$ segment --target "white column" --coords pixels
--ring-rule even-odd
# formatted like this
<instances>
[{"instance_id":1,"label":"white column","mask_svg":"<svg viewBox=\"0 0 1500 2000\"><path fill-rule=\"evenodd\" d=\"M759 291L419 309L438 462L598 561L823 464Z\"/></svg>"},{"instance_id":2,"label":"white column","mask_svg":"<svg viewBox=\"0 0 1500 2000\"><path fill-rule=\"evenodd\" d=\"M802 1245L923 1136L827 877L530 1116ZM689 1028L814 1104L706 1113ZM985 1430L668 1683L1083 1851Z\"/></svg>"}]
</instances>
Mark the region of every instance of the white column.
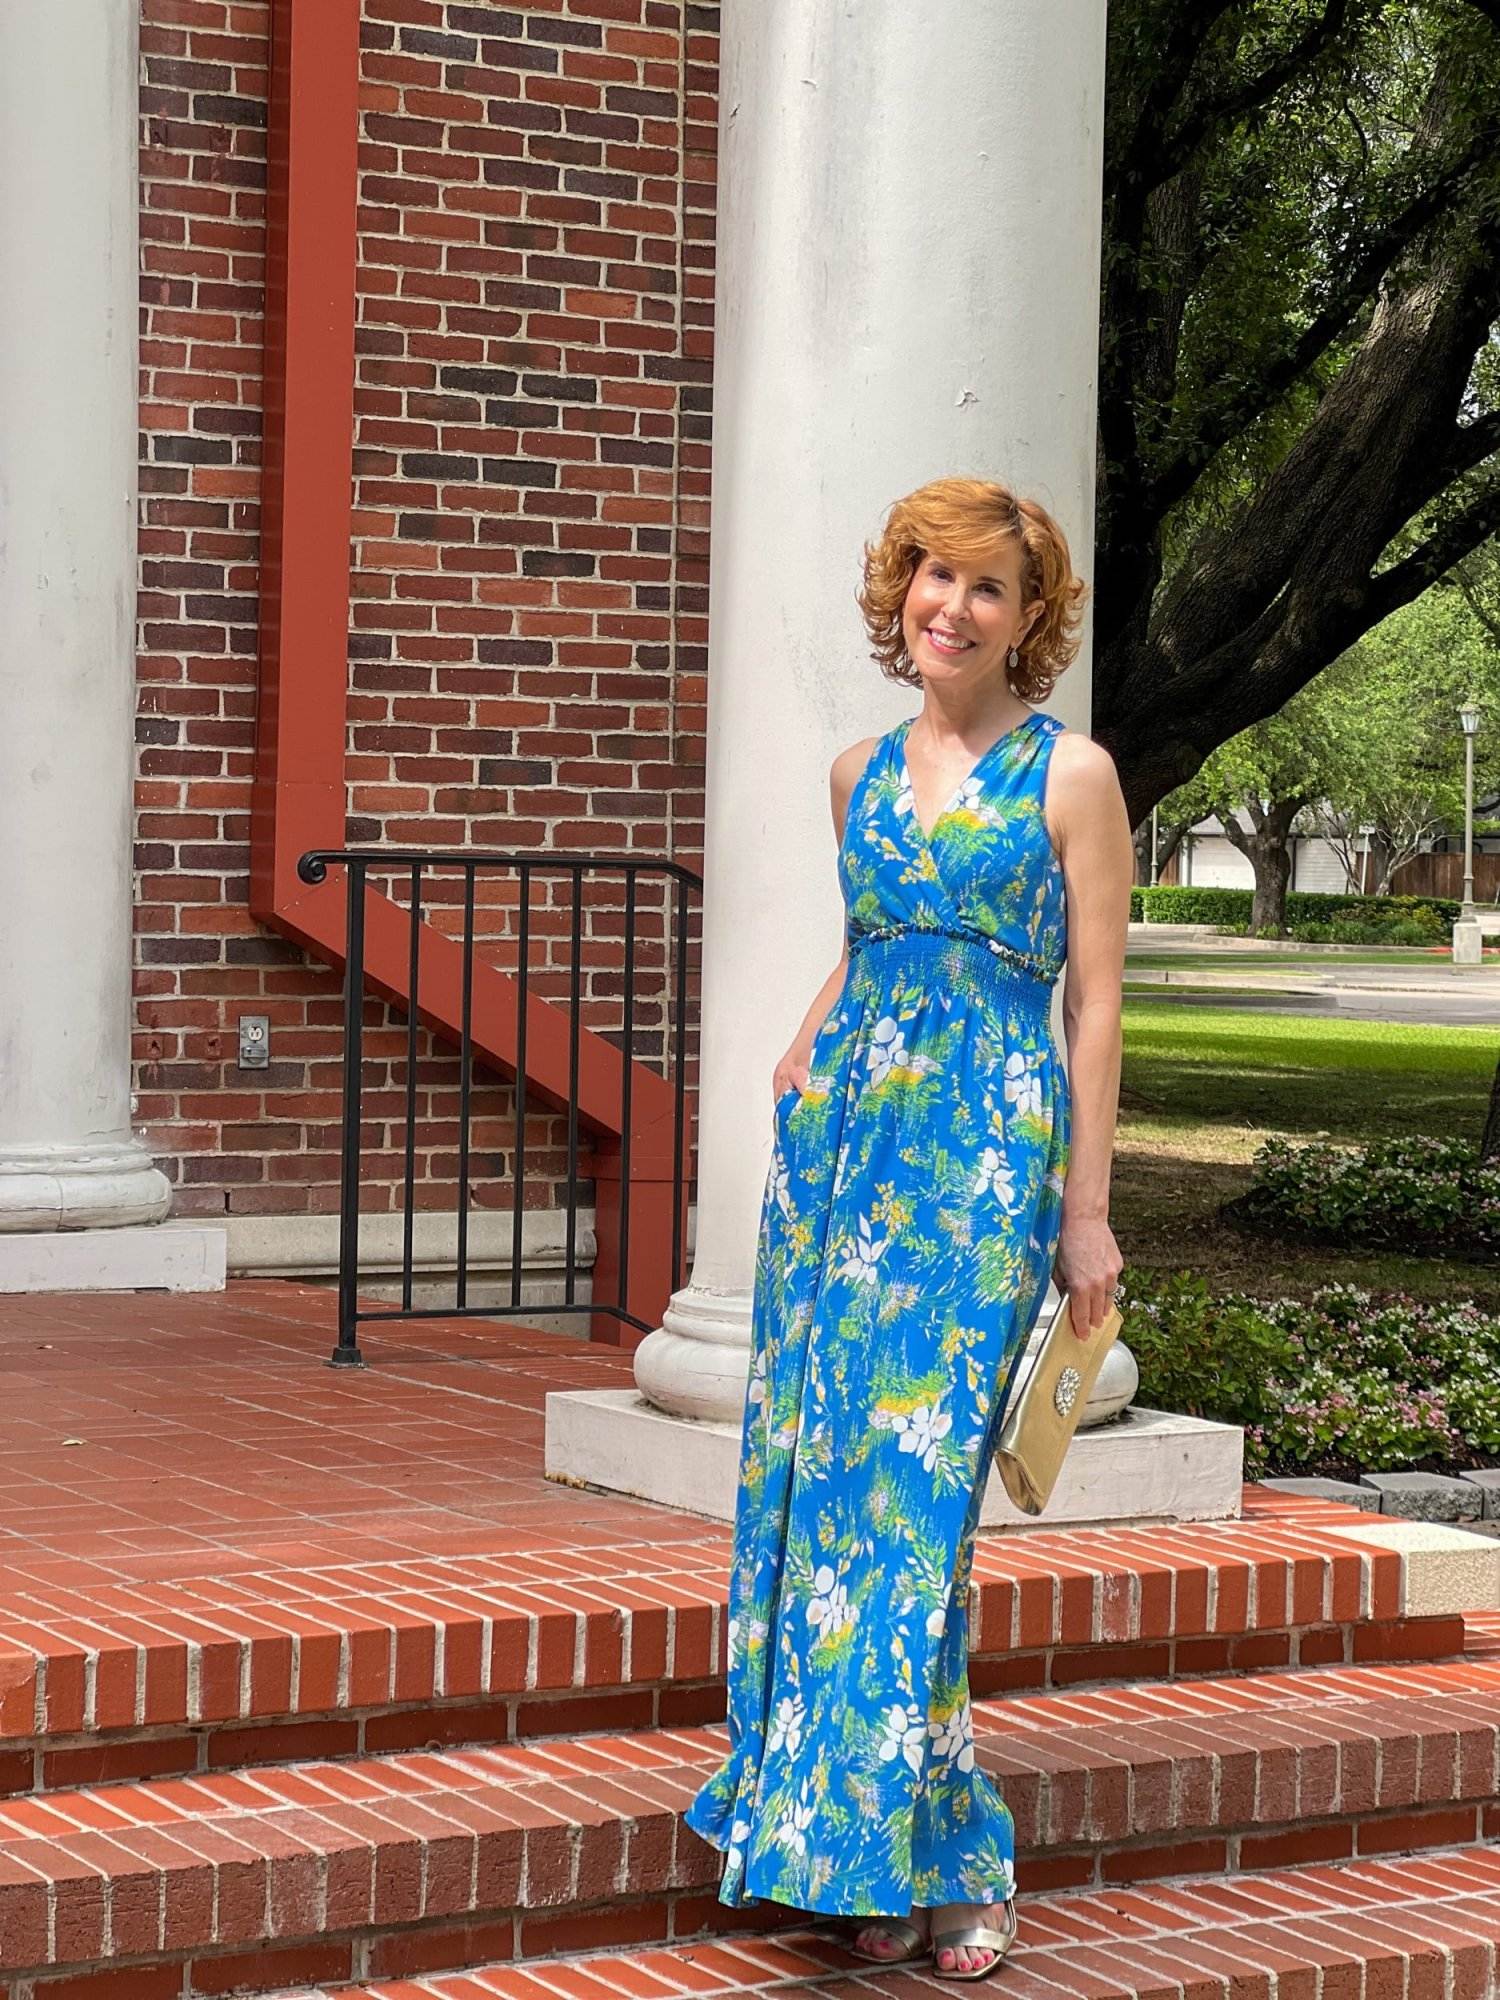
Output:
<instances>
[{"instance_id":1,"label":"white column","mask_svg":"<svg viewBox=\"0 0 1500 2000\"><path fill-rule=\"evenodd\" d=\"M747 1373L759 1217L772 1140L770 1073L840 955L844 926L827 789L837 751L917 710L919 691L886 681L871 657L855 599L863 549L892 501L930 478L957 473L1002 477L1042 500L1062 521L1080 574L1092 569L1106 9L1096 0L832 0L759 0L725 9L722 60L699 1185L693 1278L635 1354L636 1389L557 1392L547 1398L546 1469L552 1475L731 1519ZM1171 1518L1213 1518L1238 1506L1239 1428L1129 1410L1071 1459L1048 1521L1144 1510ZM1127 1346L1116 1342L1083 1419L1090 1427L1129 1404L1138 1376ZM1090 727L1089 658L1085 649L1048 706L1073 728ZM1159 1477L1121 1476L1119 1446L1148 1453ZM992 1480L983 1521L1003 1523L1009 1504ZM1065 1051L1058 987L1053 1030Z\"/></svg>"},{"instance_id":2,"label":"white column","mask_svg":"<svg viewBox=\"0 0 1500 2000\"><path fill-rule=\"evenodd\" d=\"M7 301L0 317L0 884L0 1233L108 1230L159 1220L169 1207L170 1185L131 1136L129 1072L137 411L137 0L0 0L0 263ZM109 1255L64 1253L0 1235L0 1289L109 1280ZM118 1244L120 1282L163 1282L136 1242Z\"/></svg>"},{"instance_id":3,"label":"white column","mask_svg":"<svg viewBox=\"0 0 1500 2000\"><path fill-rule=\"evenodd\" d=\"M843 929L826 774L836 751L916 710L920 693L885 680L871 658L854 598L862 549L892 500L931 477L960 472L1002 477L1043 500L1064 524L1080 573L1091 571L1106 10L1095 0L872 0L854 12L835 0L762 0L725 11L722 57L699 1198L693 1280L636 1354L636 1382L652 1403L679 1414L738 1422L744 1405L755 1240L771 1141L770 1071L840 953ZM1090 724L1087 654L1063 678L1049 707L1073 727Z\"/></svg>"}]
</instances>

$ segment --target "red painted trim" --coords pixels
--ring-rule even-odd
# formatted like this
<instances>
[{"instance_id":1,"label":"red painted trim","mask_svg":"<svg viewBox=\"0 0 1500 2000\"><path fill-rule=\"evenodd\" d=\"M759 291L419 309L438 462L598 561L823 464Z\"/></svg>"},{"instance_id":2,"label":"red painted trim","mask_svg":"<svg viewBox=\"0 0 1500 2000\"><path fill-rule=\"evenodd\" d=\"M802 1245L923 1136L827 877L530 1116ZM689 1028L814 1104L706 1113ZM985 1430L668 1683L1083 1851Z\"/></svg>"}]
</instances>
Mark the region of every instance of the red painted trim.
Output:
<instances>
[{"instance_id":1,"label":"red painted trim","mask_svg":"<svg viewBox=\"0 0 1500 2000\"><path fill-rule=\"evenodd\" d=\"M296 876L296 860L308 847L344 845L345 753L352 491L359 31L359 0L276 0L272 10L268 158L268 237L264 468L262 494L261 643L251 901L253 914L280 928L310 893ZM311 927L320 947L336 934L338 888L314 894L328 915Z\"/></svg>"},{"instance_id":2,"label":"red painted trim","mask_svg":"<svg viewBox=\"0 0 1500 2000\"><path fill-rule=\"evenodd\" d=\"M251 841L251 911L258 919L332 965L342 965L345 932L343 871L310 888L295 873L302 852L344 845L356 299L360 0L273 0L268 153L268 251L259 700ZM650 1324L658 1324L670 1295L673 1086L639 1064L632 1077L630 1182L632 1251L626 1306ZM618 1290L623 1060L615 1045L584 1028L580 1035L578 1106L586 1144L579 1171L596 1180L595 1289L607 1296ZM475 963L472 1031L476 1052L505 1077L514 1077L519 988L513 977ZM527 1097L563 1110L568 1102L568 1016L533 994L527 996ZM373 889L368 895L366 960L369 985L400 1006L406 1003L409 929L404 911ZM455 940L427 927L420 942L420 1016L435 1032L457 1038L462 954ZM600 1314L591 1320L591 1337L633 1345L640 1336Z\"/></svg>"}]
</instances>

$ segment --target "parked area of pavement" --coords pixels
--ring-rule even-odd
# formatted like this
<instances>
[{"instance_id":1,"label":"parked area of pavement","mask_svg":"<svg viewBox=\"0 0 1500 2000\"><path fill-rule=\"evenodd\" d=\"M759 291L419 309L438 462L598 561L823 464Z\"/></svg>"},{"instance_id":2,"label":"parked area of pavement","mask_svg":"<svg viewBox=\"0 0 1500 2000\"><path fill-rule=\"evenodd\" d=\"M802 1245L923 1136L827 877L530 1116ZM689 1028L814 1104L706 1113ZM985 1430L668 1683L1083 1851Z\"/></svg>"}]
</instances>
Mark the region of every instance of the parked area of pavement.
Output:
<instances>
[{"instance_id":1,"label":"parked area of pavement","mask_svg":"<svg viewBox=\"0 0 1500 2000\"><path fill-rule=\"evenodd\" d=\"M1292 945L1274 940L1221 936L1207 926L1132 923L1129 927L1125 973L1127 992L1155 999L1306 1014L1335 1013L1358 1019L1451 1026L1500 1024L1500 960L1477 967L1457 967L1441 955L1418 952L1376 954L1362 947ZM1178 959L1179 964L1132 963L1165 958Z\"/></svg>"}]
</instances>

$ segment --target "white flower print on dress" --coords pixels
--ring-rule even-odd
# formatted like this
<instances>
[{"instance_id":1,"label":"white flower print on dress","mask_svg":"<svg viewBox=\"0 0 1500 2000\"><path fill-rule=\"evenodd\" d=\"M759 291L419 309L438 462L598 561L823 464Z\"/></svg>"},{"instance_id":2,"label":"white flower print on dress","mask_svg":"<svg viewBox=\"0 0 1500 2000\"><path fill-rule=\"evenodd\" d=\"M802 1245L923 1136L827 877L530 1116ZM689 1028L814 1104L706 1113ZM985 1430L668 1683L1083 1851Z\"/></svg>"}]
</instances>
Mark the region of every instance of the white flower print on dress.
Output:
<instances>
[{"instance_id":1,"label":"white flower print on dress","mask_svg":"<svg viewBox=\"0 0 1500 2000\"><path fill-rule=\"evenodd\" d=\"M892 1068L903 1068L909 1066L909 1057L901 1025L893 1016L885 1015L876 1024L866 1058L870 1084L877 1087L884 1083Z\"/></svg>"},{"instance_id":2,"label":"white flower print on dress","mask_svg":"<svg viewBox=\"0 0 1500 2000\"><path fill-rule=\"evenodd\" d=\"M914 1771L921 1772L926 1742L926 1730L918 1710L899 1703L890 1706L882 1720L883 1736L878 1748L878 1755L887 1762L901 1755Z\"/></svg>"},{"instance_id":3,"label":"white flower print on dress","mask_svg":"<svg viewBox=\"0 0 1500 2000\"><path fill-rule=\"evenodd\" d=\"M777 1827L773 1838L801 1857L807 1854L806 1830L812 1823L814 1808L808 1794L808 1781L803 1780L799 1802L788 1802L783 1818Z\"/></svg>"},{"instance_id":4,"label":"white flower print on dress","mask_svg":"<svg viewBox=\"0 0 1500 2000\"><path fill-rule=\"evenodd\" d=\"M806 1614L808 1623L819 1629L825 1639L835 1637L848 1624L853 1623L857 1615L856 1607L850 1604L846 1584L838 1580L832 1567L825 1564L818 1567L813 1580L813 1594L808 1603Z\"/></svg>"},{"instance_id":5,"label":"white flower print on dress","mask_svg":"<svg viewBox=\"0 0 1500 2000\"><path fill-rule=\"evenodd\" d=\"M1013 1214L1016 1194L1015 1169L998 1149L986 1146L981 1154L973 1192L976 1197L992 1190L999 1205L1007 1215Z\"/></svg>"},{"instance_id":6,"label":"white flower print on dress","mask_svg":"<svg viewBox=\"0 0 1500 2000\"><path fill-rule=\"evenodd\" d=\"M730 1842L727 1852L727 1867L731 1872L742 1865L744 1856L744 1844L751 1831L750 1823L742 1818L736 1818L731 1829Z\"/></svg>"},{"instance_id":7,"label":"white flower print on dress","mask_svg":"<svg viewBox=\"0 0 1500 2000\"><path fill-rule=\"evenodd\" d=\"M966 1773L974 1769L974 1753L971 1705L966 1702L945 1718L929 1721L928 1731L932 1739L934 1753L938 1758Z\"/></svg>"},{"instance_id":8,"label":"white flower print on dress","mask_svg":"<svg viewBox=\"0 0 1500 2000\"><path fill-rule=\"evenodd\" d=\"M951 1416L936 1402L931 1407L919 1406L909 1413L896 1413L891 1418L891 1426L898 1434L898 1448L901 1452L916 1453L925 1471L932 1471L936 1462L939 1440L949 1432L952 1422Z\"/></svg>"},{"instance_id":9,"label":"white flower print on dress","mask_svg":"<svg viewBox=\"0 0 1500 2000\"><path fill-rule=\"evenodd\" d=\"M1015 1049L1007 1056L1005 1067L1005 1098L1014 1104L1021 1115L1039 1115L1042 1108L1042 1095L1040 1077L1030 1064L1024 1051Z\"/></svg>"},{"instance_id":10,"label":"white flower print on dress","mask_svg":"<svg viewBox=\"0 0 1500 2000\"><path fill-rule=\"evenodd\" d=\"M838 1276L871 1285L878 1283L878 1262L890 1246L890 1237L873 1240L869 1219L861 1214L857 1224L857 1236L849 1245L836 1269Z\"/></svg>"},{"instance_id":11,"label":"white flower print on dress","mask_svg":"<svg viewBox=\"0 0 1500 2000\"><path fill-rule=\"evenodd\" d=\"M791 1697L785 1697L779 1704L772 1721L767 1744L768 1750L773 1751L785 1747L788 1755L794 1758L800 1746L805 1715L803 1703Z\"/></svg>"}]
</instances>

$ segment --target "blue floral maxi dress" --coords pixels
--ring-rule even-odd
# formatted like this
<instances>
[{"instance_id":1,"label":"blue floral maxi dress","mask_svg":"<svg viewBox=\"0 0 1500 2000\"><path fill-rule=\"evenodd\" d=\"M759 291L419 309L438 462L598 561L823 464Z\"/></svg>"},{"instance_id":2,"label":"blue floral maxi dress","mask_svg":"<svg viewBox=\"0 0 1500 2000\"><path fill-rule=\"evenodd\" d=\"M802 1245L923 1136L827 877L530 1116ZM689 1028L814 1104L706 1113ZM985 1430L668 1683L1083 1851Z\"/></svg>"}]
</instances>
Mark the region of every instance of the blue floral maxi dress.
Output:
<instances>
[{"instance_id":1,"label":"blue floral maxi dress","mask_svg":"<svg viewBox=\"0 0 1500 2000\"><path fill-rule=\"evenodd\" d=\"M807 1086L778 1098L756 1260L752 1342L729 1590L729 1754L686 1809L688 1826L727 1854L718 1898L739 1908L764 1899L823 1913L898 1915L952 1901L998 1902L1014 1891L1014 1821L991 1781L975 1764L967 1673L967 1599L978 1510L1018 1356L1039 1315L1058 1242L1070 1134L1069 1085L1051 1029L1050 1003L1066 952L1065 882L1042 815L1046 771L1061 722L1039 709L994 742L924 836L903 755L910 717L880 739L850 797L838 863L850 957L843 988L815 1037Z\"/></svg>"}]
</instances>

